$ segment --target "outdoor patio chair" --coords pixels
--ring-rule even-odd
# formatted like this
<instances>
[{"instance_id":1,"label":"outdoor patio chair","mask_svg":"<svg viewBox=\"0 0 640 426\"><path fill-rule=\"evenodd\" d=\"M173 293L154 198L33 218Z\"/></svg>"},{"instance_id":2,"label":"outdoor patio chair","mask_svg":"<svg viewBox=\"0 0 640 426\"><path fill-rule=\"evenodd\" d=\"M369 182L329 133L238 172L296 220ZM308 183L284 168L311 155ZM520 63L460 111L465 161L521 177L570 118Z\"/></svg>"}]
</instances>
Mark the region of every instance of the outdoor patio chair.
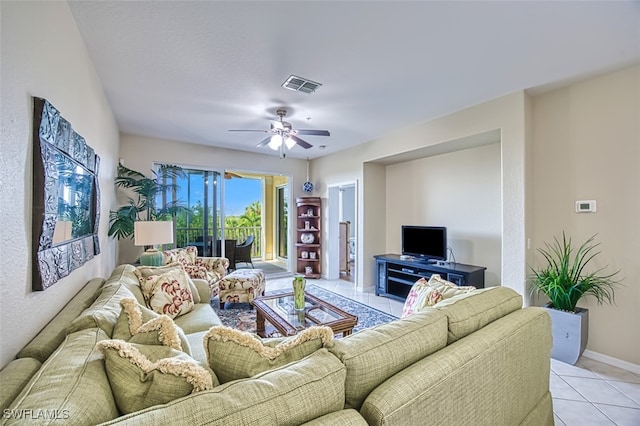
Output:
<instances>
[{"instance_id":1,"label":"outdoor patio chair","mask_svg":"<svg viewBox=\"0 0 640 426\"><path fill-rule=\"evenodd\" d=\"M235 250L235 261L236 267L240 263L247 263L251 264L251 268L254 269L254 266L252 262L251 255L252 246L254 241L254 236L248 236L246 240L242 244L236 245Z\"/></svg>"}]
</instances>

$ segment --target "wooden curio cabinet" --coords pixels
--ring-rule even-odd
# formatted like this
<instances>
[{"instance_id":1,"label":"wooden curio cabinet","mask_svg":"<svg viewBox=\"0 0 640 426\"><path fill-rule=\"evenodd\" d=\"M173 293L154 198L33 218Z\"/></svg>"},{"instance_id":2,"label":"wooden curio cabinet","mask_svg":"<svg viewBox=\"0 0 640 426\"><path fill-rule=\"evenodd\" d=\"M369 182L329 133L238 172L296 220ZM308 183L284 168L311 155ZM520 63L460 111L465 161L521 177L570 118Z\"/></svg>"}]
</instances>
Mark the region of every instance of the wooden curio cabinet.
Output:
<instances>
[{"instance_id":1,"label":"wooden curio cabinet","mask_svg":"<svg viewBox=\"0 0 640 426\"><path fill-rule=\"evenodd\" d=\"M321 274L321 249L322 245L321 236L321 199L318 197L297 197L296 202L296 272L308 278L320 278Z\"/></svg>"}]
</instances>

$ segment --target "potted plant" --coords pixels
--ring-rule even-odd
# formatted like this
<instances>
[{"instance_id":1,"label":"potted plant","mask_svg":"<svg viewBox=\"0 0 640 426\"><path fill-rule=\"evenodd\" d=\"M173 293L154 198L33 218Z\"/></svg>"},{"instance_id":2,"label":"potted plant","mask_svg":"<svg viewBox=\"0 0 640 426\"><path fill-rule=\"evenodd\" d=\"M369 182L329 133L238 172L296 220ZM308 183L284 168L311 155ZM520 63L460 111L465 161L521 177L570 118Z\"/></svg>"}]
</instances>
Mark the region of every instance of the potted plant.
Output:
<instances>
[{"instance_id":1,"label":"potted plant","mask_svg":"<svg viewBox=\"0 0 640 426\"><path fill-rule=\"evenodd\" d=\"M544 258L547 264L539 270L532 268L531 293L546 295L551 300L545 307L551 316L553 340L552 358L574 365L586 347L588 336L588 309L575 306L583 296L593 296L599 304L614 303L614 290L619 281L615 279L619 271L607 274L604 267L589 271L586 266L601 252L596 250L600 243L595 242L595 234L576 249L572 245L572 240L563 233L561 241L555 237L553 244L545 243L545 248L537 250Z\"/></svg>"},{"instance_id":2,"label":"potted plant","mask_svg":"<svg viewBox=\"0 0 640 426\"><path fill-rule=\"evenodd\" d=\"M177 201L170 201L158 207L156 203L160 196L165 193L173 193L179 188L174 179L186 177L181 167L173 165L160 165L157 170L152 170L153 177L148 177L141 173L123 166L118 165L118 174L115 180L116 187L128 189L134 193L136 197L129 197L127 204L120 207L115 211L111 211L109 216L110 224L108 235L118 239L125 238L132 238L134 234L134 222L139 221L168 220L174 214L185 208Z\"/></svg>"}]
</instances>

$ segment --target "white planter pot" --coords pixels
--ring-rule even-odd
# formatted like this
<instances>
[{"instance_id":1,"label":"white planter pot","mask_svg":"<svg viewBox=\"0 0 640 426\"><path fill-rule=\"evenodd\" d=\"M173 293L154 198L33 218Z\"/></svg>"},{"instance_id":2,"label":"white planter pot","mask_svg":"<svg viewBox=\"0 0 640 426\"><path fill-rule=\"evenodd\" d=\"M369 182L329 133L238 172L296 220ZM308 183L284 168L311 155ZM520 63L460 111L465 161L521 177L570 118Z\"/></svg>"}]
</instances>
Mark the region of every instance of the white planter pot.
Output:
<instances>
[{"instance_id":1,"label":"white planter pot","mask_svg":"<svg viewBox=\"0 0 640 426\"><path fill-rule=\"evenodd\" d=\"M576 307L576 313L557 310L550 307L552 305L548 304L544 307L550 315L552 320L552 328L553 344L551 357L560 361L574 365L586 348L588 337L588 309Z\"/></svg>"}]
</instances>

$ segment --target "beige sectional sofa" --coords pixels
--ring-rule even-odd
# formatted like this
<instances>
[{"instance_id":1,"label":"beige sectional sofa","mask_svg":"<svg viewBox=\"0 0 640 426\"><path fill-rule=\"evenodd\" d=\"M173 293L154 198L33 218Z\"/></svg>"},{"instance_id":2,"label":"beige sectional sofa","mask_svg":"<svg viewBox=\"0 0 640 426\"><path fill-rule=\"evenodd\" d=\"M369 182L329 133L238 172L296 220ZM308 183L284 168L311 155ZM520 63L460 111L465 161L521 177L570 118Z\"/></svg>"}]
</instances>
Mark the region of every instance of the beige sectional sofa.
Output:
<instances>
[{"instance_id":1,"label":"beige sectional sofa","mask_svg":"<svg viewBox=\"0 0 640 426\"><path fill-rule=\"evenodd\" d=\"M124 415L118 410L105 367L105 360L95 343L111 337L121 310L120 300L132 297L144 304L133 266L121 265L107 280L93 279L17 357L0 372L2 417L0 424L216 424L225 425L258 424L363 425L367 424L412 425L418 424L451 425L553 425L553 419L549 380L551 339L550 318L541 308L523 308L521 295L505 287L492 288L454 297L406 318L338 339L302 359L250 377L233 381L162 404ZM176 323L184 330L193 358L203 363L208 362L202 340L209 329L220 322L209 304L209 288L205 281L194 280L201 300L193 311L177 318Z\"/></svg>"}]
</instances>

